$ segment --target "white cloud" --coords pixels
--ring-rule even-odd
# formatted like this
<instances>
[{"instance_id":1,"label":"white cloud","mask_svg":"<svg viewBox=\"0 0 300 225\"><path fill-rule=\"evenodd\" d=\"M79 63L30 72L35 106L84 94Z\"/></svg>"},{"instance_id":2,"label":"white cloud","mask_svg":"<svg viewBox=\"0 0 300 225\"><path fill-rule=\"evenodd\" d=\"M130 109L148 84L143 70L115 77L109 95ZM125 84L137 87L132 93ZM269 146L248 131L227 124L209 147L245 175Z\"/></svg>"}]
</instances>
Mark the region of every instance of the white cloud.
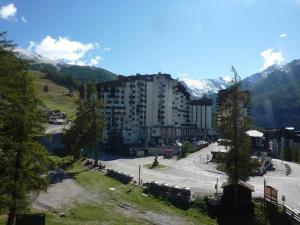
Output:
<instances>
[{"instance_id":1,"label":"white cloud","mask_svg":"<svg viewBox=\"0 0 300 225\"><path fill-rule=\"evenodd\" d=\"M287 34L286 33L282 33L278 36L281 38L283 38L287 37Z\"/></svg>"},{"instance_id":2,"label":"white cloud","mask_svg":"<svg viewBox=\"0 0 300 225\"><path fill-rule=\"evenodd\" d=\"M97 43L86 43L86 44L76 41L72 40L68 37L60 37L57 39L53 38L50 36L46 36L40 43L36 43L32 41L30 43L28 49L37 53L43 56L53 60L61 60L71 64L83 64L86 53L94 49L99 48L100 45Z\"/></svg>"},{"instance_id":3,"label":"white cloud","mask_svg":"<svg viewBox=\"0 0 300 225\"><path fill-rule=\"evenodd\" d=\"M229 75L225 76L224 76L221 78L225 81L230 82L233 80L233 77Z\"/></svg>"},{"instance_id":4,"label":"white cloud","mask_svg":"<svg viewBox=\"0 0 300 225\"><path fill-rule=\"evenodd\" d=\"M281 52L274 52L274 49L268 49L261 52L261 56L263 57L264 61L263 70L274 64L279 64L284 61L283 53Z\"/></svg>"},{"instance_id":5,"label":"white cloud","mask_svg":"<svg viewBox=\"0 0 300 225\"><path fill-rule=\"evenodd\" d=\"M110 51L110 48L108 47L104 47L104 51Z\"/></svg>"},{"instance_id":6,"label":"white cloud","mask_svg":"<svg viewBox=\"0 0 300 225\"><path fill-rule=\"evenodd\" d=\"M68 64L82 66L86 66L89 64L81 60L77 60L79 61L72 61L68 62Z\"/></svg>"},{"instance_id":7,"label":"white cloud","mask_svg":"<svg viewBox=\"0 0 300 225\"><path fill-rule=\"evenodd\" d=\"M12 3L5 5L0 8L0 18L7 20L12 18L16 15L17 11L17 9L13 3Z\"/></svg>"},{"instance_id":8,"label":"white cloud","mask_svg":"<svg viewBox=\"0 0 300 225\"><path fill-rule=\"evenodd\" d=\"M27 19L23 16L21 19L24 23L27 23Z\"/></svg>"},{"instance_id":9,"label":"white cloud","mask_svg":"<svg viewBox=\"0 0 300 225\"><path fill-rule=\"evenodd\" d=\"M95 66L101 61L102 61L103 58L102 57L98 55L98 56L95 57L90 60L90 64L91 66Z\"/></svg>"},{"instance_id":10,"label":"white cloud","mask_svg":"<svg viewBox=\"0 0 300 225\"><path fill-rule=\"evenodd\" d=\"M300 0L295 0L295 1L300 7Z\"/></svg>"},{"instance_id":11,"label":"white cloud","mask_svg":"<svg viewBox=\"0 0 300 225\"><path fill-rule=\"evenodd\" d=\"M82 66L97 66L99 62L103 60L103 58L102 57L98 55L99 56L96 56L90 59L89 61L85 60L69 61L68 64Z\"/></svg>"}]
</instances>

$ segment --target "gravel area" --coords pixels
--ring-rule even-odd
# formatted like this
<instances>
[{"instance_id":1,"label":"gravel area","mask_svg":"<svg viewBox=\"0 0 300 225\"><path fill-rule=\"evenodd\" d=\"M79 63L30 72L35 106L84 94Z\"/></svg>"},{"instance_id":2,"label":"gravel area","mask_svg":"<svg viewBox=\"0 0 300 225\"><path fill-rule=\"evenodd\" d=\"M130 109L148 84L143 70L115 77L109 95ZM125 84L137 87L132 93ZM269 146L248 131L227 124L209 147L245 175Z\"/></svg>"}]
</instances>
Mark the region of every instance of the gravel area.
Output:
<instances>
[{"instance_id":1,"label":"gravel area","mask_svg":"<svg viewBox=\"0 0 300 225\"><path fill-rule=\"evenodd\" d=\"M63 211L73 206L75 202L83 202L92 201L95 199L95 195L85 189L79 185L71 178L67 178L64 173L58 172L53 175L53 182L50 186L46 192L41 192L38 196L33 203L33 207L41 211L47 211L58 212Z\"/></svg>"}]
</instances>

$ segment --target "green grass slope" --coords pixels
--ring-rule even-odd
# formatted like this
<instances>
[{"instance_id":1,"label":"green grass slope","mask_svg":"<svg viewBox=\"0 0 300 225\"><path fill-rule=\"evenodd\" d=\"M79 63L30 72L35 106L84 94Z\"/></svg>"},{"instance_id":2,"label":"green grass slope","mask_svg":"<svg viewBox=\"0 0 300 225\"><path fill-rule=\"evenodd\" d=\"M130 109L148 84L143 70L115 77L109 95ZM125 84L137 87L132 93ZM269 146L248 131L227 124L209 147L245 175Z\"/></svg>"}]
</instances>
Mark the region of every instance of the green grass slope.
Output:
<instances>
[{"instance_id":1,"label":"green grass slope","mask_svg":"<svg viewBox=\"0 0 300 225\"><path fill-rule=\"evenodd\" d=\"M55 84L54 82L50 80L45 78L45 74L41 72L37 71L29 71L32 76L34 79L34 86L37 94L39 98L43 103L46 108L50 110L59 110L67 113L68 118L73 119L75 118L76 112L76 107L77 109L76 102L79 97L79 93L75 90L72 97L65 95L68 93L68 89L63 86ZM43 90L45 85L48 85L48 93Z\"/></svg>"},{"instance_id":2,"label":"green grass slope","mask_svg":"<svg viewBox=\"0 0 300 225\"><path fill-rule=\"evenodd\" d=\"M215 219L212 219L206 214L199 209L193 208L186 210L179 209L167 202L150 196L143 195L143 188L130 184L125 185L93 169L88 170L87 168L81 165L81 162L76 162L70 166L71 157L67 157L61 158L56 156L52 156L53 161L62 168L66 167L65 172L75 179L77 183L88 191L93 194L95 200L91 202L87 201L79 201L74 204L65 212L65 216L61 217L51 212L46 212L46 225L81 225L85 224L94 225L106 224L110 225L144 225L157 224L136 215L142 215L151 212L155 215L160 215L182 220L186 224L194 224L213 225L217 224ZM5 224L6 214L0 217L0 225ZM113 187L115 190L109 190Z\"/></svg>"},{"instance_id":3,"label":"green grass slope","mask_svg":"<svg viewBox=\"0 0 300 225\"><path fill-rule=\"evenodd\" d=\"M193 208L186 210L179 209L167 202L155 198L151 196L143 196L143 189L131 184L125 185L93 169L91 170L86 170L78 161L70 167L66 169L66 172L72 176L76 181L80 185L92 193L99 195L99 199L103 199L97 203L79 203L68 211L66 213L66 217L62 218L52 213L48 213L46 225L63 224L112 224L151 224L150 222L136 216L128 210L128 214L121 212L115 207L121 205L129 206L137 213L142 214L151 211L158 214L167 215L172 217L175 216L193 224L198 224L211 225L216 224L216 221L200 210ZM110 188L116 188L113 192ZM68 163L66 159L64 163Z\"/></svg>"},{"instance_id":4,"label":"green grass slope","mask_svg":"<svg viewBox=\"0 0 300 225\"><path fill-rule=\"evenodd\" d=\"M109 71L98 67L84 66L73 65L63 64L59 64L55 66L54 66L50 64L43 63L39 63L41 64L29 64L29 69L36 71L44 72L50 74L56 74L60 76L67 77L67 76L71 77L76 80L80 84L83 82L89 82L94 78L99 82L108 81L116 79L117 75Z\"/></svg>"}]
</instances>

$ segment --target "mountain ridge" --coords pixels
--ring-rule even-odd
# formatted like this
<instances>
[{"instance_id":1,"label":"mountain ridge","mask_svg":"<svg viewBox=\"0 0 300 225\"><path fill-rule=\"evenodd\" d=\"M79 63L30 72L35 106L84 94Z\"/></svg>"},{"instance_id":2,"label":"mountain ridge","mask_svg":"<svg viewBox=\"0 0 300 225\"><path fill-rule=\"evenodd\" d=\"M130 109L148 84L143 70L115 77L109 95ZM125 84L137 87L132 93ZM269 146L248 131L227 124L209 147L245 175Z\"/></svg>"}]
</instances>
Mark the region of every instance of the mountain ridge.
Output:
<instances>
[{"instance_id":1,"label":"mountain ridge","mask_svg":"<svg viewBox=\"0 0 300 225\"><path fill-rule=\"evenodd\" d=\"M272 128L288 126L293 126L300 130L300 60L294 60L283 65L273 65L262 71L251 75L245 78L241 82L241 87L250 91L251 95L251 103L252 107L251 114L253 118L253 124L259 127ZM107 70L101 68L88 66L82 66L63 64L59 62L55 61L50 62L46 59L36 54L27 54L24 58L30 62L29 69L44 72L48 79L52 79L56 82L68 87L74 83L73 79L81 82L89 82L95 77L98 82L113 80L117 78L117 75ZM214 109L216 93L220 90L229 87L230 81L227 77L218 77L214 79L206 79L198 80L184 76L179 78L179 82L183 83L184 85L194 98L198 98L204 95L211 96L214 100Z\"/></svg>"},{"instance_id":2,"label":"mountain ridge","mask_svg":"<svg viewBox=\"0 0 300 225\"><path fill-rule=\"evenodd\" d=\"M21 59L27 62L29 70L38 71L42 72L46 74L47 78L52 80L58 84L63 85L68 88L72 87L70 86L76 87L78 84L83 83L91 82L91 80L95 78L99 82L108 81L116 79L117 75L112 72L102 68L88 65L81 65L83 66L78 65L68 64L62 61L56 60L52 60L36 53L19 47L16 51L16 56Z\"/></svg>"}]
</instances>

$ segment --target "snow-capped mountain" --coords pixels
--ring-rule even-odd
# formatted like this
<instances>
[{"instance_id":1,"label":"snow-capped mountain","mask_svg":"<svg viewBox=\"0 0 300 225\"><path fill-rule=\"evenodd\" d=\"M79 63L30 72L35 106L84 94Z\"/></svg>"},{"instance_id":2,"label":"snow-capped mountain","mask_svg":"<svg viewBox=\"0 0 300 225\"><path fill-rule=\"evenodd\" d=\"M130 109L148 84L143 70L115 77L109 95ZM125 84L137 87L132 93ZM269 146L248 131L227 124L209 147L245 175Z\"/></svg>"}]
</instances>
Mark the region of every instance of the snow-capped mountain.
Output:
<instances>
[{"instance_id":1,"label":"snow-capped mountain","mask_svg":"<svg viewBox=\"0 0 300 225\"><path fill-rule=\"evenodd\" d=\"M242 80L242 87L245 89L247 89L251 87L256 84L256 83L265 79L271 74L275 71L279 71L283 69L283 66L281 65L275 64L273 65L272 65L261 72L253 74L247 77Z\"/></svg>"},{"instance_id":2,"label":"snow-capped mountain","mask_svg":"<svg viewBox=\"0 0 300 225\"><path fill-rule=\"evenodd\" d=\"M187 88L189 90L193 97L201 97L204 95L209 95L213 94L217 92L221 89L224 89L228 87L231 80L231 78L227 76L225 77L219 77L215 79L206 79L198 80L185 76L184 76L179 79Z\"/></svg>"},{"instance_id":3,"label":"snow-capped mountain","mask_svg":"<svg viewBox=\"0 0 300 225\"><path fill-rule=\"evenodd\" d=\"M33 64L40 64L44 63L53 65L54 66L62 62L58 61L52 60L43 56L28 50L21 48L17 48L16 51L17 56L25 60L27 60L31 62Z\"/></svg>"},{"instance_id":4,"label":"snow-capped mountain","mask_svg":"<svg viewBox=\"0 0 300 225\"><path fill-rule=\"evenodd\" d=\"M265 70L245 78L242 82L242 88L250 91L251 97L251 115L255 124L260 127L270 128L292 126L297 128L295 129L300 129L300 122L299 118L300 112L300 60L292 60L294 61L281 65L272 65Z\"/></svg>"},{"instance_id":5,"label":"snow-capped mountain","mask_svg":"<svg viewBox=\"0 0 300 225\"><path fill-rule=\"evenodd\" d=\"M216 79L204 79L200 80L194 79L184 75L178 79L185 85L192 95L192 96L196 98L205 95L210 95L218 92L219 90L227 88L232 78L228 76L215 78ZM256 82L261 82L266 79L272 74L279 71L287 73L291 70L291 64L300 64L299 60L293 62L285 65L281 65L275 64L258 73L256 73L247 77L242 80L242 87L245 89L250 89L258 83Z\"/></svg>"}]
</instances>

